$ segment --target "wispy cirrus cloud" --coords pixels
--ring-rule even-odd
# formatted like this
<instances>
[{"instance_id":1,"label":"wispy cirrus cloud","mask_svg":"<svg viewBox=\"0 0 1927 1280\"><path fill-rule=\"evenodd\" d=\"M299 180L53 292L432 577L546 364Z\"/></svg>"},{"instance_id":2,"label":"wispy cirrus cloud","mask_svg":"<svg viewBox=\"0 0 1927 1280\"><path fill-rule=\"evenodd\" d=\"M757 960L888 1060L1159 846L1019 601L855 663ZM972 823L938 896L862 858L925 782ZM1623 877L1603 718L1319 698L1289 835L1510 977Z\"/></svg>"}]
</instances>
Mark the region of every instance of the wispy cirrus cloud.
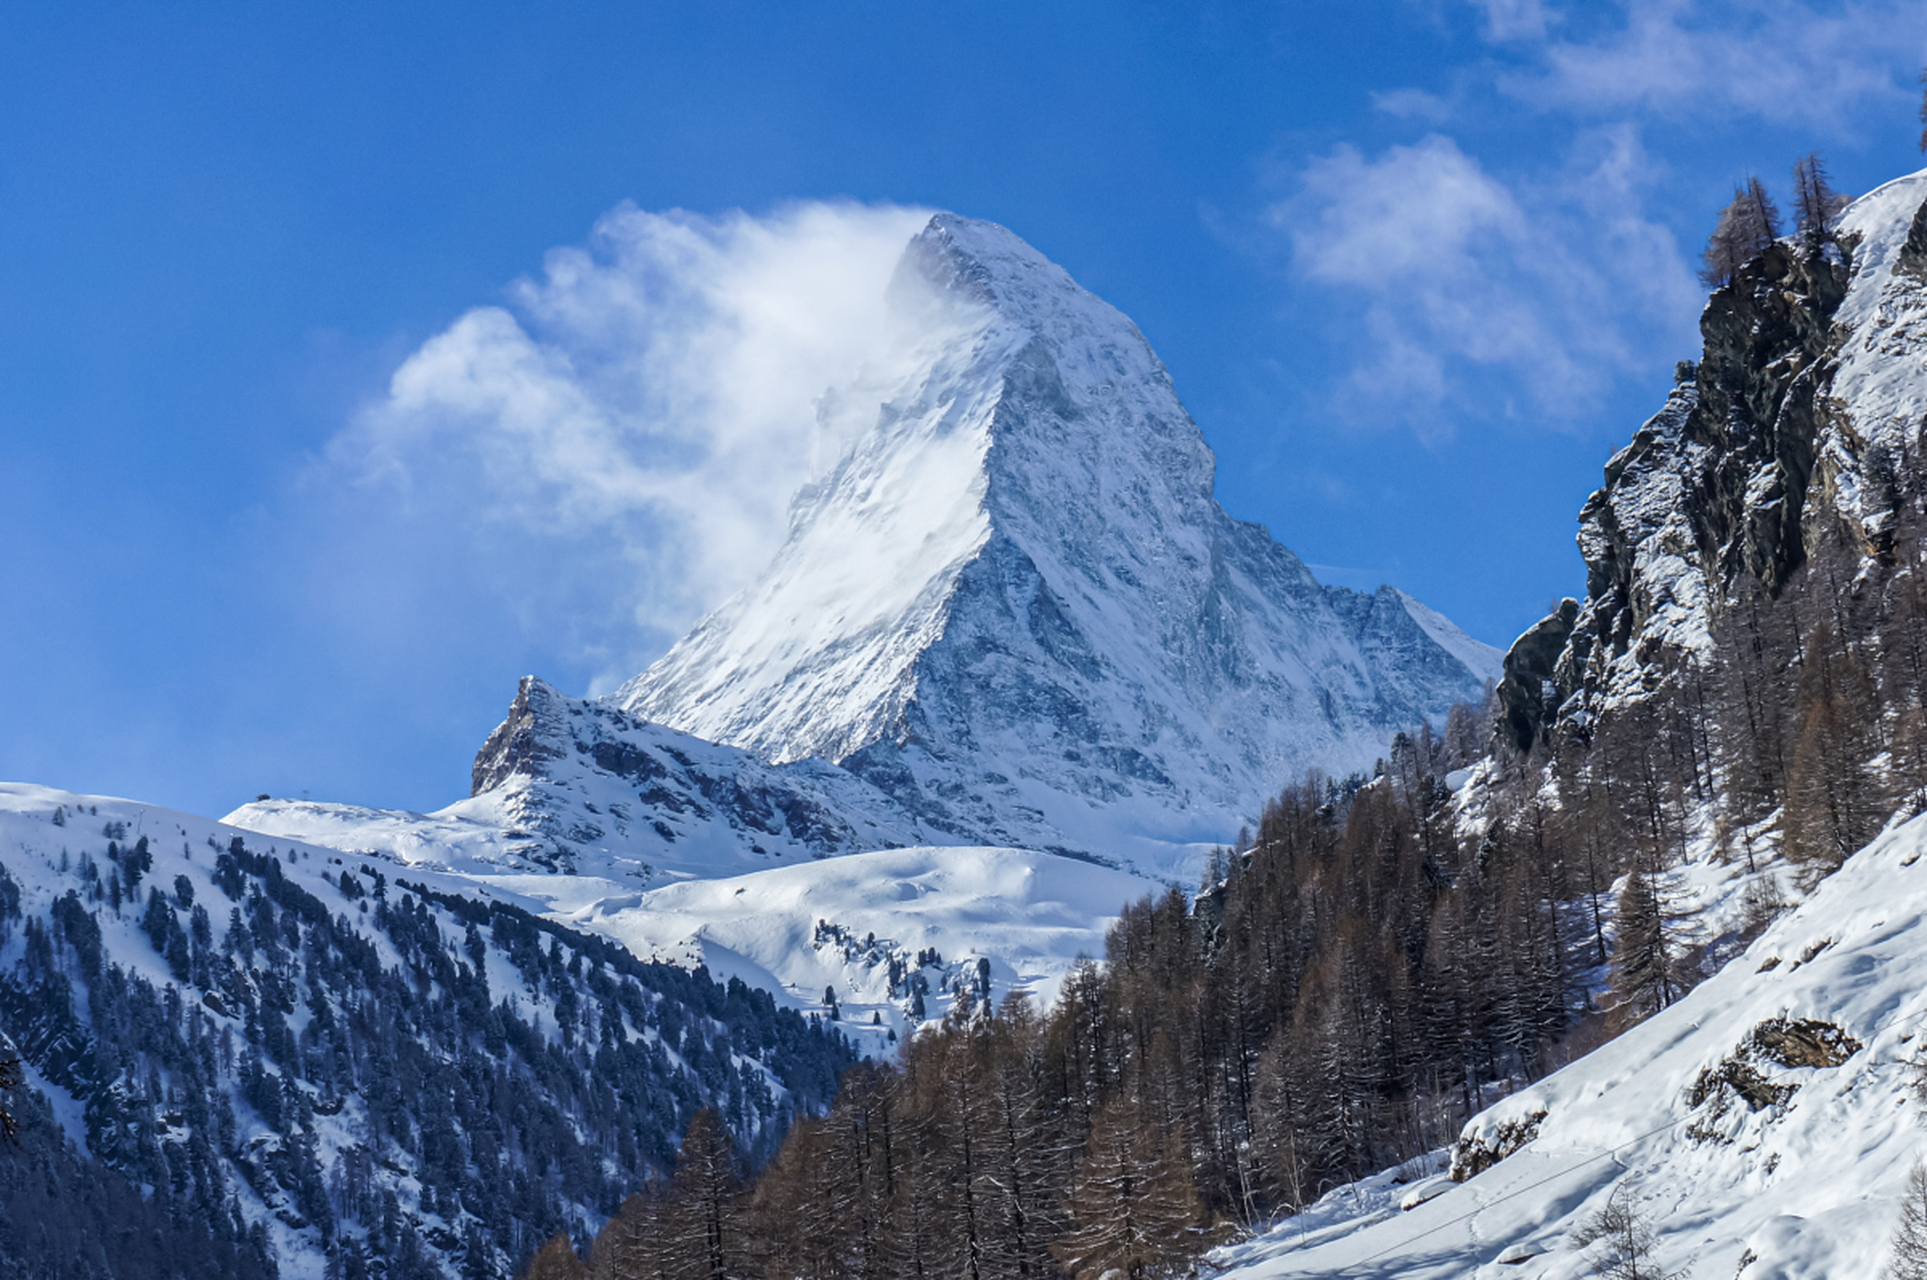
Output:
<instances>
[{"instance_id":1,"label":"wispy cirrus cloud","mask_svg":"<svg viewBox=\"0 0 1927 1280\"><path fill-rule=\"evenodd\" d=\"M1496 372L1515 393L1509 411L1559 423L1583 414L1614 378L1653 361L1648 339L1654 329L1681 330L1694 305L1694 284L1671 233L1641 212L1647 161L1632 130L1587 135L1560 172L1537 181L1506 180L1441 133L1370 155L1345 145L1309 161L1297 191L1268 210L1272 224L1290 237L1295 265L1304 278L1337 291L1364 322L1341 400L1355 415L1380 422L1401 421L1433 439L1451 434L1453 414L1479 394L1473 383Z\"/></svg>"},{"instance_id":2,"label":"wispy cirrus cloud","mask_svg":"<svg viewBox=\"0 0 1927 1280\"><path fill-rule=\"evenodd\" d=\"M1859 3L1818 7L1793 0L1770 0L1741 4L1687 0L1633 0L1589 11L1595 23L1584 35L1558 35L1542 10L1537 22L1508 11L1541 9L1529 0L1478 0L1493 40L1533 38L1536 65L1502 74L1499 85L1509 94L1538 107L1600 113L1645 113L1674 118L1690 113L1715 116L1740 113L1777 123L1803 123L1830 129L1841 128L1853 108L1871 100L1904 101L1907 72L1919 63L1924 47L1920 8L1915 4Z\"/></svg>"},{"instance_id":3,"label":"wispy cirrus cloud","mask_svg":"<svg viewBox=\"0 0 1927 1280\"><path fill-rule=\"evenodd\" d=\"M1543 38L1557 16L1543 0L1470 0L1472 7L1478 11L1482 21L1482 32L1487 39L1500 42Z\"/></svg>"}]
</instances>

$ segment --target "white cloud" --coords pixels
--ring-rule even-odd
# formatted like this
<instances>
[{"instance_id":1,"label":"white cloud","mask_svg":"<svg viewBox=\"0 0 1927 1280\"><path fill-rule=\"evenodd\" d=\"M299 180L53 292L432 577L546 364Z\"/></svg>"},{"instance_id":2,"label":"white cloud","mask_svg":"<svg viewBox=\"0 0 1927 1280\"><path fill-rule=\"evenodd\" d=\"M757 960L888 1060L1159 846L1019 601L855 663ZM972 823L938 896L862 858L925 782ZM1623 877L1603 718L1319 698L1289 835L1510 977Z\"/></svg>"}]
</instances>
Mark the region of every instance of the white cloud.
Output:
<instances>
[{"instance_id":1,"label":"white cloud","mask_svg":"<svg viewBox=\"0 0 1927 1280\"><path fill-rule=\"evenodd\" d=\"M1611 7L1619 21L1588 37L1544 42L1535 70L1505 77L1502 87L1535 105L1599 112L1645 111L1669 116L1746 114L1771 122L1841 128L1853 108L1871 99L1904 97L1899 77L1918 65L1923 46L1917 3L1856 3L1818 8L1791 0L1754 0L1745 4L1688 0L1623 0ZM1473 0L1486 14L1493 39L1517 39L1529 24L1502 22L1493 16L1497 9L1537 9L1523 0Z\"/></svg>"},{"instance_id":2,"label":"white cloud","mask_svg":"<svg viewBox=\"0 0 1927 1280\"><path fill-rule=\"evenodd\" d=\"M1409 86L1373 95L1378 113L1437 131L1421 141L1368 155L1348 145L1300 164L1295 195L1271 207L1272 223L1288 234L1300 275L1333 290L1361 322L1346 404L1363 416L1404 418L1427 433L1449 434L1448 423L1495 411L1581 421L1629 376L1655 373L1696 346L1690 325L1702 299L1670 226L1682 221L1667 203L1681 187L1646 159L1640 136L1739 122L1794 127L1817 142L1863 128L1872 111L1904 124L1924 41L1917 0L1852 0L1834 5L1792 0L1612 0L1594 5L1541 0L1462 0L1487 45L1476 58L1443 69L1446 93ZM1475 155L1446 133L1485 139ZM1508 100L1539 108L1525 119L1505 108ZM1505 155L1504 173L1484 161Z\"/></svg>"},{"instance_id":3,"label":"white cloud","mask_svg":"<svg viewBox=\"0 0 1927 1280\"><path fill-rule=\"evenodd\" d=\"M1484 373L1498 373L1512 403L1485 406L1494 417L1510 411L1557 422L1581 418L1623 373L1668 363L1687 341L1699 294L1671 233L1639 211L1646 162L1631 129L1586 135L1563 172L1532 185L1506 183L1441 134L1370 157L1347 145L1312 161L1303 172L1299 192L1269 210L1272 223L1290 236L1297 270L1356 305L1363 321L1345 400L1356 413L1380 420L1402 420L1426 435L1441 436L1481 393L1473 389Z\"/></svg>"},{"instance_id":4,"label":"white cloud","mask_svg":"<svg viewBox=\"0 0 1927 1280\"><path fill-rule=\"evenodd\" d=\"M1457 108L1448 97L1411 87L1379 92L1375 91L1370 96L1374 107L1377 111L1396 118L1439 122L1448 119Z\"/></svg>"},{"instance_id":5,"label":"white cloud","mask_svg":"<svg viewBox=\"0 0 1927 1280\"><path fill-rule=\"evenodd\" d=\"M927 211L812 202L760 217L738 213L712 218L620 208L600 221L588 247L553 250L540 277L513 286L509 305L474 308L411 355L394 374L388 391L329 446L323 483L352 480L360 519L379 522L387 558L399 562L370 568L389 578L434 574L451 551L489 563L456 567L509 593L530 633L552 638L562 613L599 685L620 680L761 567L782 539L790 495L876 415L877 399L845 395L818 412L822 392L892 359L906 334L884 298L893 267Z\"/></svg>"},{"instance_id":6,"label":"white cloud","mask_svg":"<svg viewBox=\"0 0 1927 1280\"><path fill-rule=\"evenodd\" d=\"M1469 0L1481 13L1484 33L1487 39L1500 42L1541 38L1554 17L1542 0Z\"/></svg>"}]
</instances>

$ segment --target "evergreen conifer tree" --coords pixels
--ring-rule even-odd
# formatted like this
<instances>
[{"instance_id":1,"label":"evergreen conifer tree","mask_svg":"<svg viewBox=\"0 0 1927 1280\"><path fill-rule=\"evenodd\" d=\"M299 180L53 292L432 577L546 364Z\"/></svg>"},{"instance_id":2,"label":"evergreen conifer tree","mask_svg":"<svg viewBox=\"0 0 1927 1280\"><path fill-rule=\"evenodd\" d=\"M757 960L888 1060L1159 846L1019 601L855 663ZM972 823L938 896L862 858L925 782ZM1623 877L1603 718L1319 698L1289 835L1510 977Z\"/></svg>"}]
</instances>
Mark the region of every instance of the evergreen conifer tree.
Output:
<instances>
[{"instance_id":1,"label":"evergreen conifer tree","mask_svg":"<svg viewBox=\"0 0 1927 1280\"><path fill-rule=\"evenodd\" d=\"M1621 1024L1636 1022L1675 1002L1690 986L1683 961L1682 924L1666 899L1654 875L1638 867L1627 876L1617 904L1617 935L1611 963L1611 980Z\"/></svg>"}]
</instances>

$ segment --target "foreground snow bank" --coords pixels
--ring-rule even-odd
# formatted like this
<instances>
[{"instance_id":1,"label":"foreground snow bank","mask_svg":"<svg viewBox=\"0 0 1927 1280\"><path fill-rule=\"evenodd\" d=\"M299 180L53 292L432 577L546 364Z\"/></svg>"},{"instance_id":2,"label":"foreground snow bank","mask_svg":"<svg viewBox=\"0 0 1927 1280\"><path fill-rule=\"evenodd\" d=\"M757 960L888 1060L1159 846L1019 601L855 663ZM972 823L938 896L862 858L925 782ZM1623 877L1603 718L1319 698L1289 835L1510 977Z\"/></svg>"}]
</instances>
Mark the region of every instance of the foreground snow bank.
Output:
<instances>
[{"instance_id":1,"label":"foreground snow bank","mask_svg":"<svg viewBox=\"0 0 1927 1280\"><path fill-rule=\"evenodd\" d=\"M1702 1277L1785 1280L1882 1274L1908 1168L1927 1147L1927 1134L1909 1100L1909 1065L1927 1025L1927 816L1882 836L1687 998L1580 1061L1474 1117L1461 1137L1461 1154L1517 1148L1475 1176L1404 1213L1364 1213L1346 1230L1303 1233L1291 1222L1216 1259L1240 1280L1309 1276L1567 1279L1592 1274L1589 1256L1569 1244L1573 1230L1623 1185L1659 1233L1658 1264Z\"/></svg>"}]
</instances>

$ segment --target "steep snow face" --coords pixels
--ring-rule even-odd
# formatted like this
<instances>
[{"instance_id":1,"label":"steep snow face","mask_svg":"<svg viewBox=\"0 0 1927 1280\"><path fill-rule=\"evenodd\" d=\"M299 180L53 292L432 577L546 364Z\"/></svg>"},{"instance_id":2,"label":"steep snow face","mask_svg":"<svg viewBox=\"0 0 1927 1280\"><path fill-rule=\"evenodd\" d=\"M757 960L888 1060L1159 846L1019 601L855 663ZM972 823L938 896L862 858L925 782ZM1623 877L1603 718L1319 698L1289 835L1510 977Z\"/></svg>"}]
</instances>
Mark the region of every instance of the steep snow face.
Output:
<instances>
[{"instance_id":1,"label":"steep snow face","mask_svg":"<svg viewBox=\"0 0 1927 1280\"><path fill-rule=\"evenodd\" d=\"M1927 956L1927 818L1918 818L1877 839L1718 974L1675 1005L1563 1070L1477 1116L1466 1126L1459 1153L1512 1151L1468 1181L1390 1189L1388 1175L1339 1191L1305 1217L1220 1256L1227 1280L1278 1280L1299 1276L1572 1280L1594 1274L1587 1252L1571 1245L1570 1234L1620 1188L1658 1233L1653 1275L1689 1266L1694 1276L1754 1279L1883 1275L1908 1168L1927 1148L1911 1084L1927 1021L1919 977ZM1425 1202L1401 1214L1399 1202Z\"/></svg>"},{"instance_id":2,"label":"steep snow face","mask_svg":"<svg viewBox=\"0 0 1927 1280\"><path fill-rule=\"evenodd\" d=\"M1845 412L1821 450L1821 488L1842 512L1859 523L1874 548L1889 536L1893 514L1882 493L1883 478L1868 471L1891 470L1916 451L1923 411L1927 409L1927 170L1887 183L1857 200L1841 218L1840 235L1853 241L1851 284L1836 316L1842 339L1830 390Z\"/></svg>"},{"instance_id":3,"label":"steep snow face","mask_svg":"<svg viewBox=\"0 0 1927 1280\"><path fill-rule=\"evenodd\" d=\"M909 328L921 334L912 373L831 472L797 496L789 541L759 581L718 610L612 700L633 714L782 763L820 756L872 781L925 823L968 839L1122 858L1159 875L1187 875L1190 845L1226 840L1284 780L1313 765L1337 772L1369 764L1394 733L1478 693L1499 657L1431 611L1388 588L1372 596L1324 587L1261 527L1231 520L1212 498L1214 458L1136 326L1002 227L940 214L910 245L891 289Z\"/></svg>"}]
</instances>

